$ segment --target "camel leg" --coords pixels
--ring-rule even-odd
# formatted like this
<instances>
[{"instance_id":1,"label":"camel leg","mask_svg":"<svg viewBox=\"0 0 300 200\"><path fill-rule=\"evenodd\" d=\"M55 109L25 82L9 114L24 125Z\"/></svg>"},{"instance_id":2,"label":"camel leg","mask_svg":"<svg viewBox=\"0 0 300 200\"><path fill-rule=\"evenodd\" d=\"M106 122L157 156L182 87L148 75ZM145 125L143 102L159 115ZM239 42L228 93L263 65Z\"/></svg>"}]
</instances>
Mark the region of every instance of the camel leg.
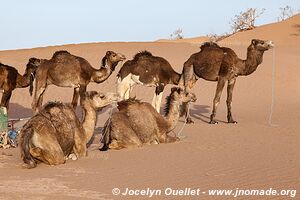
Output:
<instances>
[{"instance_id":1,"label":"camel leg","mask_svg":"<svg viewBox=\"0 0 300 200\"><path fill-rule=\"evenodd\" d=\"M45 81L42 81L37 78L36 79L36 84L35 91L32 104L33 113L37 113L40 109L42 105L43 97L43 95L46 89L47 85Z\"/></svg>"},{"instance_id":2,"label":"camel leg","mask_svg":"<svg viewBox=\"0 0 300 200\"><path fill-rule=\"evenodd\" d=\"M78 102L79 94L79 88L74 88L74 90L72 102L72 106L75 111Z\"/></svg>"},{"instance_id":3,"label":"camel leg","mask_svg":"<svg viewBox=\"0 0 300 200\"><path fill-rule=\"evenodd\" d=\"M12 93L12 91L4 91L3 96L2 94L1 104L2 108L3 106L7 108L7 111L9 107L9 103Z\"/></svg>"},{"instance_id":4,"label":"camel leg","mask_svg":"<svg viewBox=\"0 0 300 200\"><path fill-rule=\"evenodd\" d=\"M52 132L56 130L46 129L50 131L46 134L41 134L35 133L32 139L32 143L33 145L34 146L29 149L30 154L35 158L47 164L52 165L56 165L65 163L66 159L60 145Z\"/></svg>"},{"instance_id":5,"label":"camel leg","mask_svg":"<svg viewBox=\"0 0 300 200\"><path fill-rule=\"evenodd\" d=\"M130 81L131 83L131 78L132 77L129 76L125 77L122 81L120 77L118 78L117 91L118 95L122 100L129 99L131 90L131 86Z\"/></svg>"},{"instance_id":6,"label":"camel leg","mask_svg":"<svg viewBox=\"0 0 300 200\"><path fill-rule=\"evenodd\" d=\"M178 139L180 138L176 137L170 136L166 134L162 134L159 139L159 142L162 143L172 143L180 140Z\"/></svg>"},{"instance_id":7,"label":"camel leg","mask_svg":"<svg viewBox=\"0 0 300 200\"><path fill-rule=\"evenodd\" d=\"M81 85L79 89L80 101L80 105L82 105L82 103L85 97L85 94L87 86L85 85Z\"/></svg>"},{"instance_id":8,"label":"camel leg","mask_svg":"<svg viewBox=\"0 0 300 200\"><path fill-rule=\"evenodd\" d=\"M132 142L133 143L124 142L116 140L112 140L110 144L109 145L109 149L119 150L125 148L137 148L142 146L142 145L141 141L140 143L136 143Z\"/></svg>"},{"instance_id":9,"label":"camel leg","mask_svg":"<svg viewBox=\"0 0 300 200\"><path fill-rule=\"evenodd\" d=\"M133 86L131 85L129 85L128 88L127 87L125 93L124 97L125 99L129 99L130 97L130 93L132 92Z\"/></svg>"},{"instance_id":10,"label":"camel leg","mask_svg":"<svg viewBox=\"0 0 300 200\"><path fill-rule=\"evenodd\" d=\"M157 87L156 86L155 94L152 101L152 105L156 110L159 114L160 113L160 109L163 93L164 87L162 84L160 85Z\"/></svg>"},{"instance_id":11,"label":"camel leg","mask_svg":"<svg viewBox=\"0 0 300 200\"><path fill-rule=\"evenodd\" d=\"M184 87L187 93L188 92L189 92L191 88L191 82L193 79L194 74L193 65L189 63L185 63L183 68L183 72L182 74L184 81Z\"/></svg>"},{"instance_id":12,"label":"camel leg","mask_svg":"<svg viewBox=\"0 0 300 200\"><path fill-rule=\"evenodd\" d=\"M225 82L226 80L224 78L220 77L217 84L217 87L215 95L213 102L213 109L212 113L210 117L210 124L216 124L218 123L215 119L217 108L219 104L221 95L222 93L223 87L224 89Z\"/></svg>"},{"instance_id":13,"label":"camel leg","mask_svg":"<svg viewBox=\"0 0 300 200\"><path fill-rule=\"evenodd\" d=\"M227 107L227 117L228 123L235 123L236 125L237 121L233 120L231 111L232 95L234 87L236 80L236 78L232 78L234 79L228 80L227 93L227 101L226 99Z\"/></svg>"}]
</instances>

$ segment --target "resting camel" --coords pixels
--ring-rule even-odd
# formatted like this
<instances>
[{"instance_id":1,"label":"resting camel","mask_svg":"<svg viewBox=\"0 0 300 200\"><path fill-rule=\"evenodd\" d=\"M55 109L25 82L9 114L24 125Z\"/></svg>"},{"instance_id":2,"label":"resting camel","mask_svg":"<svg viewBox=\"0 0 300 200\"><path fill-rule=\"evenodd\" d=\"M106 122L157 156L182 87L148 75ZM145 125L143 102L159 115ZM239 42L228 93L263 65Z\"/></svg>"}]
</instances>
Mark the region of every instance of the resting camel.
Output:
<instances>
[{"instance_id":1,"label":"resting camel","mask_svg":"<svg viewBox=\"0 0 300 200\"><path fill-rule=\"evenodd\" d=\"M87 154L86 145L93 135L96 121L96 111L108 105L117 100L117 94L108 93L104 94L93 91L85 93L85 97L82 102L83 109L85 113L82 124L76 115L72 106L58 102L51 102L47 104L22 127L20 137L21 156L27 168L35 168L38 162L43 162L50 165L56 165L65 163L66 159L71 156L75 159L86 156Z\"/></svg>"},{"instance_id":2,"label":"resting camel","mask_svg":"<svg viewBox=\"0 0 300 200\"><path fill-rule=\"evenodd\" d=\"M83 58L73 55L66 51L56 51L50 60L44 60L38 69L36 73L36 85L34 97L32 105L33 112L35 113L41 108L43 99L43 95L48 85L53 84L60 87L73 87L74 89L72 104L74 109L77 106L78 98L82 99L85 92L88 84L92 81L93 82L100 83L104 81L109 78L112 73L119 62L125 60L125 56L121 54L116 53L112 51L107 51L105 55L102 60L102 65L100 69L96 69L91 66L88 61Z\"/></svg>"},{"instance_id":3,"label":"resting camel","mask_svg":"<svg viewBox=\"0 0 300 200\"><path fill-rule=\"evenodd\" d=\"M30 95L32 95L34 76L35 78L35 73L37 68L40 64L41 60L34 58L30 58L26 67L24 75L20 75L17 70L13 67L0 63L0 88L4 91L2 97L0 106L3 107L9 108L9 103L12 93L13 90L17 88L24 88L29 86L29 91Z\"/></svg>"},{"instance_id":4,"label":"resting camel","mask_svg":"<svg viewBox=\"0 0 300 200\"><path fill-rule=\"evenodd\" d=\"M164 87L168 84L178 85L181 75L173 70L171 66L168 61L161 57L153 56L149 51L144 51L139 53L134 56L133 60L126 61L119 71L118 76L118 84L117 89L119 96L123 99L128 99L132 90L133 86L136 84L144 85L150 87L156 87L155 94L153 98L152 103L153 106L159 113L162 99Z\"/></svg>"},{"instance_id":5,"label":"resting camel","mask_svg":"<svg viewBox=\"0 0 300 200\"><path fill-rule=\"evenodd\" d=\"M215 119L217 108L219 104L222 91L226 82L228 82L227 87L227 117L228 123L237 123L232 116L231 109L232 95L237 76L246 76L252 74L262 62L264 52L275 46L272 41L266 41L255 39L253 39L250 45L247 49L247 57L245 61L239 58L231 48L221 47L215 43L206 42L202 45L200 52L193 54L184 64L182 76L185 88L188 91L194 85L198 78L202 78L208 81L217 81L217 87L213 103L213 110L210 119L210 123L213 124L219 123ZM186 121L192 121L189 116L187 116L188 120Z\"/></svg>"},{"instance_id":6,"label":"resting camel","mask_svg":"<svg viewBox=\"0 0 300 200\"><path fill-rule=\"evenodd\" d=\"M175 127L180 116L180 106L184 103L196 101L196 96L192 93L186 93L183 89L177 88L172 88L170 96L168 95L165 110L165 117L161 116L149 103L141 102L132 98L117 103L119 111L113 113L111 118L107 121L103 130L103 136L102 143L105 145L99 150L115 149L119 149L133 147L139 147L145 144L172 143L180 139L168 135Z\"/></svg>"}]
</instances>

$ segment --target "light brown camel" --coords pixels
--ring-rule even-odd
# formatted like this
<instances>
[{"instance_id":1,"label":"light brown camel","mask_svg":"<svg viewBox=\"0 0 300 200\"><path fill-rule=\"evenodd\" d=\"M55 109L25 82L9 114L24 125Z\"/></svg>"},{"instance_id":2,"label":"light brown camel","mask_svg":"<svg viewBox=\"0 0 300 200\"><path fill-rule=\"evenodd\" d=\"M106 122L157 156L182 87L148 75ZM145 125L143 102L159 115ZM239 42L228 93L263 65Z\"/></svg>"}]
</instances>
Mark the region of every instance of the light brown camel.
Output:
<instances>
[{"instance_id":1,"label":"light brown camel","mask_svg":"<svg viewBox=\"0 0 300 200\"><path fill-rule=\"evenodd\" d=\"M78 98L82 99L85 92L88 84L92 81L93 82L100 83L104 81L109 78L112 73L119 62L125 60L125 56L121 54L116 53L112 51L107 51L105 56L103 57L101 67L100 69L96 69L91 66L88 61L83 58L73 55L66 51L56 51L50 60L44 60L38 69L36 73L36 86L32 106L33 112L35 113L41 108L43 99L43 95L48 85L53 84L60 87L73 87L74 89L72 104L74 109L77 106Z\"/></svg>"},{"instance_id":2,"label":"light brown camel","mask_svg":"<svg viewBox=\"0 0 300 200\"><path fill-rule=\"evenodd\" d=\"M26 66L25 72L24 75L20 75L17 70L13 67L0 63L0 88L5 92L3 92L0 106L3 107L9 108L9 103L12 93L13 90L17 88L24 88L29 86L29 91L30 95L32 95L34 76L35 78L35 73L37 68L40 64L41 63L40 59L32 58L30 58Z\"/></svg>"},{"instance_id":3,"label":"light brown camel","mask_svg":"<svg viewBox=\"0 0 300 200\"><path fill-rule=\"evenodd\" d=\"M128 99L134 85L137 84L143 85L149 87L156 87L155 93L152 102L153 107L159 112L160 112L161 101L162 99L164 87L168 84L178 85L181 75L173 70L171 66L168 61L161 57L153 56L149 51L145 51L138 53L134 56L133 60L126 61L119 71L118 76L118 84L117 89L119 96L123 99Z\"/></svg>"},{"instance_id":4,"label":"light brown camel","mask_svg":"<svg viewBox=\"0 0 300 200\"><path fill-rule=\"evenodd\" d=\"M246 76L252 74L263 61L263 55L265 51L273 47L274 45L272 41L266 41L255 39L253 39L250 45L247 49L247 57L245 61L239 58L232 49L218 46L216 43L207 42L202 45L200 52L193 54L184 64L182 76L184 80L184 85L187 92L194 85L198 78L202 78L208 81L217 81L217 87L215 96L213 102L213 110L209 120L212 125L218 123L215 119L217 108L219 104L222 91L226 82L228 82L227 89L227 117L228 123L237 123L232 116L231 109L232 95L237 76ZM192 121L188 115L187 120L190 123Z\"/></svg>"},{"instance_id":5,"label":"light brown camel","mask_svg":"<svg viewBox=\"0 0 300 200\"><path fill-rule=\"evenodd\" d=\"M141 102L131 98L118 103L118 107L119 111L113 113L111 119L108 119L103 130L103 138L102 140L103 146L100 150L117 149L133 147L139 147L145 144L149 144L168 143L177 141L179 138L168 135L175 127L180 116L180 106L184 103L196 101L196 96L192 93L186 93L183 89L177 88L172 88L170 96L167 97L167 101L165 109L165 117L159 114L149 103Z\"/></svg>"},{"instance_id":6,"label":"light brown camel","mask_svg":"<svg viewBox=\"0 0 300 200\"><path fill-rule=\"evenodd\" d=\"M27 168L35 168L38 162L43 162L50 165L56 165L65 163L66 159L71 155L76 159L87 155L86 145L91 138L93 134L96 122L96 111L116 101L118 97L117 94L108 93L104 94L92 91L85 93L85 97L82 102L84 113L85 111L83 122L81 123L75 113L71 105L55 102L51 102L47 104L22 127L20 134L20 138L21 156Z\"/></svg>"}]
</instances>

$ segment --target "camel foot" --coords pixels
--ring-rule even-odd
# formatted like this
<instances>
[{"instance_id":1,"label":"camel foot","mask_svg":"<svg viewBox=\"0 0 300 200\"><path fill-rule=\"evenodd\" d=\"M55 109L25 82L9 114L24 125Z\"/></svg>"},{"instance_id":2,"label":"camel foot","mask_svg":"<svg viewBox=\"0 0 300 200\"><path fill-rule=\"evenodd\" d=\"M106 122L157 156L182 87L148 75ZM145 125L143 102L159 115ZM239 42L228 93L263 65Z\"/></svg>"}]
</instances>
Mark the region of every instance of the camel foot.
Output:
<instances>
[{"instance_id":1,"label":"camel foot","mask_svg":"<svg viewBox=\"0 0 300 200\"><path fill-rule=\"evenodd\" d=\"M211 124L217 124L219 123L215 120L212 120L208 123Z\"/></svg>"},{"instance_id":2,"label":"camel foot","mask_svg":"<svg viewBox=\"0 0 300 200\"><path fill-rule=\"evenodd\" d=\"M233 120L228 120L228 124L229 123L237 124L237 121Z\"/></svg>"},{"instance_id":3,"label":"camel foot","mask_svg":"<svg viewBox=\"0 0 300 200\"><path fill-rule=\"evenodd\" d=\"M75 160L77 160L78 159L76 155L73 153L71 153L68 157L68 159Z\"/></svg>"},{"instance_id":4,"label":"camel foot","mask_svg":"<svg viewBox=\"0 0 300 200\"><path fill-rule=\"evenodd\" d=\"M189 116L186 120L186 123L189 124L193 124L194 122Z\"/></svg>"}]
</instances>

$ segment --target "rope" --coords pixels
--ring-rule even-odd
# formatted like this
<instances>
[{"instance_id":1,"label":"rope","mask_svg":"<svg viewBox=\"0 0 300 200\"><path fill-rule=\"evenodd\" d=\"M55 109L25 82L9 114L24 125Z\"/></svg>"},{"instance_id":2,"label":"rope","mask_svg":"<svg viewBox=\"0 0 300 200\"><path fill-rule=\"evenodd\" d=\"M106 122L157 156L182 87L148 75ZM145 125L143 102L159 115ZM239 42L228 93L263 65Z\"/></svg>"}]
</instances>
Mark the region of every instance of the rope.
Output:
<instances>
[{"instance_id":1,"label":"rope","mask_svg":"<svg viewBox=\"0 0 300 200\"><path fill-rule=\"evenodd\" d=\"M272 85L271 94L272 92L271 97L271 104L269 117L268 124L271 126L278 126L278 124L273 124L272 121L272 117L274 109L275 99L275 46L272 50L273 55L272 66Z\"/></svg>"},{"instance_id":2,"label":"rope","mask_svg":"<svg viewBox=\"0 0 300 200\"><path fill-rule=\"evenodd\" d=\"M187 123L187 120L189 116L190 107L190 103L188 103L187 106L187 111L184 123L181 128L176 135L177 135L178 138L182 139L187 137L188 136L182 135L182 132Z\"/></svg>"}]
</instances>

